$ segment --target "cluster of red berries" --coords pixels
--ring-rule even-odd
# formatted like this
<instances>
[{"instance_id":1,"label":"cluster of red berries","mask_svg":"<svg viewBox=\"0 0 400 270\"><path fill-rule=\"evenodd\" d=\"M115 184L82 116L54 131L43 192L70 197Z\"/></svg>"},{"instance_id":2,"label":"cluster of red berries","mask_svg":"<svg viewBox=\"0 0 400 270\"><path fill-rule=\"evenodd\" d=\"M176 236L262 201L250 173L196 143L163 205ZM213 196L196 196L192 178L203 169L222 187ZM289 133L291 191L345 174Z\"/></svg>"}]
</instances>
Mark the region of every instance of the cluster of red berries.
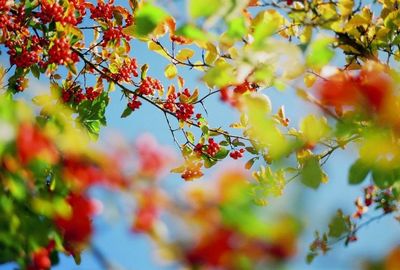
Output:
<instances>
[{"instance_id":1,"label":"cluster of red berries","mask_svg":"<svg viewBox=\"0 0 400 270\"><path fill-rule=\"evenodd\" d=\"M113 80L120 82L130 82L131 80L131 76L137 77L138 75L137 69L138 67L136 60L137 59L131 58L133 59L127 59L123 65L119 68L118 73L110 75Z\"/></svg>"},{"instance_id":2,"label":"cluster of red berries","mask_svg":"<svg viewBox=\"0 0 400 270\"><path fill-rule=\"evenodd\" d=\"M195 163L197 164L192 164L187 168L185 170L181 175L181 176L185 181L189 181L194 179L199 178L204 175L203 174L201 170L202 164L203 163Z\"/></svg>"},{"instance_id":3,"label":"cluster of red berries","mask_svg":"<svg viewBox=\"0 0 400 270\"><path fill-rule=\"evenodd\" d=\"M81 0L70 0L70 5L67 12L64 10L63 6L57 3L58 2L51 3L46 0L40 1L41 5L41 12L34 15L44 24L51 22L59 22L64 25L67 24L76 25L82 22L83 17L86 13L85 8L85 2Z\"/></svg>"},{"instance_id":4,"label":"cluster of red berries","mask_svg":"<svg viewBox=\"0 0 400 270\"><path fill-rule=\"evenodd\" d=\"M79 23L81 23L83 19L84 15L86 15L86 8L88 4L86 1L87 0L69 0L69 3L72 4L75 9L75 11L79 13L78 22Z\"/></svg>"},{"instance_id":5,"label":"cluster of red berries","mask_svg":"<svg viewBox=\"0 0 400 270\"><path fill-rule=\"evenodd\" d=\"M230 152L230 157L234 159L238 159L243 157L244 149L239 149L241 150L236 150L232 152Z\"/></svg>"},{"instance_id":6,"label":"cluster of red berries","mask_svg":"<svg viewBox=\"0 0 400 270\"><path fill-rule=\"evenodd\" d=\"M30 32L28 28L26 13L24 4L17 5L12 1L6 1L6 3L2 5L0 15L0 37L1 35L0 43L4 43L12 39L15 40L20 40L25 38L29 36Z\"/></svg>"},{"instance_id":7,"label":"cluster of red berries","mask_svg":"<svg viewBox=\"0 0 400 270\"><path fill-rule=\"evenodd\" d=\"M203 155L203 151L204 147L206 149L206 153L210 156L213 157L218 153L220 149L220 145L219 144L215 142L213 138L209 138L208 141L208 145L204 146L202 143L198 143L194 148L193 150L199 157L202 153Z\"/></svg>"},{"instance_id":8,"label":"cluster of red berries","mask_svg":"<svg viewBox=\"0 0 400 270\"><path fill-rule=\"evenodd\" d=\"M162 91L163 89L163 87L160 81L151 77L147 76L146 78L142 80L138 90L138 93L142 95L153 95L155 91L155 90Z\"/></svg>"},{"instance_id":9,"label":"cluster of red berries","mask_svg":"<svg viewBox=\"0 0 400 270\"><path fill-rule=\"evenodd\" d=\"M65 103L70 102L76 103L78 104L86 98L84 94L80 88L77 88L73 90L71 89L64 90L62 93L62 98Z\"/></svg>"},{"instance_id":10,"label":"cluster of red berries","mask_svg":"<svg viewBox=\"0 0 400 270\"><path fill-rule=\"evenodd\" d=\"M41 12L37 14L37 16L41 21L44 24L48 23L53 21L62 22L64 17L64 8L60 5L57 3L50 3L47 1L41 1Z\"/></svg>"},{"instance_id":11,"label":"cluster of red berries","mask_svg":"<svg viewBox=\"0 0 400 270\"><path fill-rule=\"evenodd\" d=\"M24 47L20 53L16 52L15 48L11 48L8 52L10 56L10 64L14 64L18 67L23 68L27 68L33 65L39 61L39 57L38 53L34 50L29 50L29 51L25 48Z\"/></svg>"},{"instance_id":12,"label":"cluster of red berries","mask_svg":"<svg viewBox=\"0 0 400 270\"><path fill-rule=\"evenodd\" d=\"M111 1L108 3L107 4L101 1L99 1L97 6L92 5L90 8L91 15L90 18L95 20L98 19L111 20L113 17L113 1Z\"/></svg>"},{"instance_id":13,"label":"cluster of red berries","mask_svg":"<svg viewBox=\"0 0 400 270\"><path fill-rule=\"evenodd\" d=\"M107 46L109 42L114 41L117 43L119 43L119 42L122 38L128 41L130 40L130 36L123 33L123 27L121 26L117 26L115 27L111 27L103 32L103 40L102 45L103 47Z\"/></svg>"},{"instance_id":14,"label":"cluster of red berries","mask_svg":"<svg viewBox=\"0 0 400 270\"><path fill-rule=\"evenodd\" d=\"M40 58L39 56L42 49L41 44L42 43L40 38L36 36L29 36L17 42L15 42L8 40L5 43L6 47L9 48L8 53L10 56L10 64L14 64L18 67L23 68L27 68L39 62Z\"/></svg>"},{"instance_id":15,"label":"cluster of red berries","mask_svg":"<svg viewBox=\"0 0 400 270\"><path fill-rule=\"evenodd\" d=\"M213 138L209 138L208 140L208 144L207 149L206 151L209 156L213 157L218 153L220 149L220 145L219 144L215 142Z\"/></svg>"},{"instance_id":16,"label":"cluster of red berries","mask_svg":"<svg viewBox=\"0 0 400 270\"><path fill-rule=\"evenodd\" d=\"M167 98L166 102L163 105L163 107L167 110L171 112L175 112L176 110L175 100L177 97L176 93L172 93L168 95Z\"/></svg>"},{"instance_id":17,"label":"cluster of red berries","mask_svg":"<svg viewBox=\"0 0 400 270\"><path fill-rule=\"evenodd\" d=\"M0 12L8 12L10 10L11 4L12 2L8 0L0 0Z\"/></svg>"},{"instance_id":18,"label":"cluster of red berries","mask_svg":"<svg viewBox=\"0 0 400 270\"><path fill-rule=\"evenodd\" d=\"M186 96L186 98L189 98L191 96L190 92L188 88L186 88L181 92L176 95L179 97L182 95Z\"/></svg>"},{"instance_id":19,"label":"cluster of red berries","mask_svg":"<svg viewBox=\"0 0 400 270\"><path fill-rule=\"evenodd\" d=\"M203 152L203 146L205 146L201 143L200 143L196 144L196 145L193 150L197 155L197 156L201 156L201 155Z\"/></svg>"},{"instance_id":20,"label":"cluster of red berries","mask_svg":"<svg viewBox=\"0 0 400 270\"><path fill-rule=\"evenodd\" d=\"M138 99L137 95L136 97L135 95L132 100L129 102L127 106L133 111L136 111L134 110L139 109L142 104Z\"/></svg>"},{"instance_id":21,"label":"cluster of red berries","mask_svg":"<svg viewBox=\"0 0 400 270\"><path fill-rule=\"evenodd\" d=\"M182 103L178 103L180 104L177 104L176 116L179 120L186 121L191 118L194 113L194 108L193 104Z\"/></svg>"},{"instance_id":22,"label":"cluster of red berries","mask_svg":"<svg viewBox=\"0 0 400 270\"><path fill-rule=\"evenodd\" d=\"M95 91L93 87L90 87L86 88L86 99L90 100L91 101L95 100L100 94L100 91Z\"/></svg>"},{"instance_id":23,"label":"cluster of red berries","mask_svg":"<svg viewBox=\"0 0 400 270\"><path fill-rule=\"evenodd\" d=\"M194 113L194 106L193 104L185 103L177 103L175 102L176 98L183 96L184 96L188 99L191 95L188 89L187 88L182 91L182 92L177 94L173 93L169 94L166 101L163 105L163 107L167 110L171 112L175 112L176 116L179 120L186 121L192 117ZM197 119L201 118L201 115L197 118Z\"/></svg>"},{"instance_id":24,"label":"cluster of red berries","mask_svg":"<svg viewBox=\"0 0 400 270\"><path fill-rule=\"evenodd\" d=\"M51 63L55 63L59 65L74 63L79 61L78 56L76 53L71 51L69 41L67 38L63 37L62 38L56 39L51 47L48 52L49 58L48 62Z\"/></svg>"},{"instance_id":25,"label":"cluster of red berries","mask_svg":"<svg viewBox=\"0 0 400 270\"><path fill-rule=\"evenodd\" d=\"M99 91L95 91L93 87L88 87L85 89L87 93L83 93L83 90L79 87L71 87L62 91L62 98L65 103L72 102L78 104L84 100L88 100L92 101L97 98L100 94L100 92Z\"/></svg>"}]
</instances>

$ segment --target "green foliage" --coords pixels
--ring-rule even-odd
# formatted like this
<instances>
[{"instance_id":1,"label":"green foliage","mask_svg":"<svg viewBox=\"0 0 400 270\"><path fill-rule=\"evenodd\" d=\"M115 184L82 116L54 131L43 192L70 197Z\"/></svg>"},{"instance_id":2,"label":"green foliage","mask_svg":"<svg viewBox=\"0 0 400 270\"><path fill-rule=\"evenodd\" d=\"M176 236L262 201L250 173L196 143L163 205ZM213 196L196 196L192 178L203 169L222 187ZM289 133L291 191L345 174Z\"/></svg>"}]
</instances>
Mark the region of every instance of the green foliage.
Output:
<instances>
[{"instance_id":1,"label":"green foliage","mask_svg":"<svg viewBox=\"0 0 400 270\"><path fill-rule=\"evenodd\" d=\"M369 173L370 171L370 166L360 159L357 160L357 161L353 163L349 171L349 183L353 185L359 184L363 182Z\"/></svg>"},{"instance_id":2,"label":"green foliage","mask_svg":"<svg viewBox=\"0 0 400 270\"><path fill-rule=\"evenodd\" d=\"M304 185L313 189L317 189L320 185L323 179L323 172L320 166L319 162L319 158L316 156L312 156L307 158L304 162L301 172L301 180Z\"/></svg>"}]
</instances>

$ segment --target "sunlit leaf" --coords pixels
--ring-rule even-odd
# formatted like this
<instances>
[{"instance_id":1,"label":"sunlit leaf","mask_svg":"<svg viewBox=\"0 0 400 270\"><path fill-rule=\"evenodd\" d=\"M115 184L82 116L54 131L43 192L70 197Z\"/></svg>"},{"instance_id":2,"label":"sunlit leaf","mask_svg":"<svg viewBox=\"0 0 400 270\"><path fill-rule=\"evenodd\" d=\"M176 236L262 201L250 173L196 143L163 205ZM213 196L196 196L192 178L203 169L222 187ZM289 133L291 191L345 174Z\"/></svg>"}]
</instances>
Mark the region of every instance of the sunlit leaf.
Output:
<instances>
[{"instance_id":1,"label":"sunlit leaf","mask_svg":"<svg viewBox=\"0 0 400 270\"><path fill-rule=\"evenodd\" d=\"M239 39L244 37L247 31L247 30L244 17L238 17L240 18L235 18L229 21L228 24L228 29L227 34L229 37Z\"/></svg>"},{"instance_id":2,"label":"sunlit leaf","mask_svg":"<svg viewBox=\"0 0 400 270\"><path fill-rule=\"evenodd\" d=\"M207 36L205 32L197 27L191 24L186 24L181 27L177 29L176 34L193 40L204 41L208 41Z\"/></svg>"},{"instance_id":3,"label":"sunlit leaf","mask_svg":"<svg viewBox=\"0 0 400 270\"><path fill-rule=\"evenodd\" d=\"M319 37L311 43L307 51L306 61L308 66L317 69L321 68L330 62L330 60L334 57L335 53L334 52L330 47L331 46L334 39L329 37Z\"/></svg>"},{"instance_id":4,"label":"sunlit leaf","mask_svg":"<svg viewBox=\"0 0 400 270\"><path fill-rule=\"evenodd\" d=\"M185 49L180 50L175 57L178 60L183 62L186 61L192 57L193 57L194 53L195 53L194 50L187 48L183 48Z\"/></svg>"},{"instance_id":5,"label":"sunlit leaf","mask_svg":"<svg viewBox=\"0 0 400 270\"><path fill-rule=\"evenodd\" d=\"M165 67L164 74L166 78L171 79L172 79L177 75L178 71L176 67L176 65L175 65L171 63L172 64L170 64Z\"/></svg>"},{"instance_id":6,"label":"sunlit leaf","mask_svg":"<svg viewBox=\"0 0 400 270\"><path fill-rule=\"evenodd\" d=\"M146 3L137 10L135 17L135 24L124 29L124 33L133 36L145 36L149 34L162 22L168 17L168 14L162 9L158 7L151 4Z\"/></svg>"},{"instance_id":7,"label":"sunlit leaf","mask_svg":"<svg viewBox=\"0 0 400 270\"><path fill-rule=\"evenodd\" d=\"M316 143L321 139L328 134L329 130L329 125L328 127L327 119L323 117L318 117L314 115L311 114L302 119L301 123L300 124L300 130L302 133L304 140L312 144Z\"/></svg>"},{"instance_id":8,"label":"sunlit leaf","mask_svg":"<svg viewBox=\"0 0 400 270\"><path fill-rule=\"evenodd\" d=\"M190 0L188 4L189 6L189 13L193 18L206 17L207 17L214 14L221 6L222 1L220 0L204 0L200 1L196 0Z\"/></svg>"}]
</instances>

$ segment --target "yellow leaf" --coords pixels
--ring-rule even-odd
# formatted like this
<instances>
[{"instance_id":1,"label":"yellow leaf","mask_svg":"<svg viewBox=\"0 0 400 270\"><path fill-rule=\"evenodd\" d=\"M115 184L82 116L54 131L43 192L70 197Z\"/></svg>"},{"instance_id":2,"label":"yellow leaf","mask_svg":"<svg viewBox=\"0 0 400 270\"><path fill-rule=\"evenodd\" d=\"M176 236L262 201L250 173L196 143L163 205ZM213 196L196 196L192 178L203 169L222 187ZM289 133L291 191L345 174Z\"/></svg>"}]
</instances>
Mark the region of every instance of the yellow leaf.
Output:
<instances>
[{"instance_id":1,"label":"yellow leaf","mask_svg":"<svg viewBox=\"0 0 400 270\"><path fill-rule=\"evenodd\" d=\"M168 65L167 65L164 71L164 73L165 77L169 79L173 79L177 74L178 72L176 66L174 64L170 64Z\"/></svg>"},{"instance_id":2,"label":"yellow leaf","mask_svg":"<svg viewBox=\"0 0 400 270\"><path fill-rule=\"evenodd\" d=\"M300 35L300 39L302 43L307 43L311 40L312 34L312 29L314 29L310 26L306 26L304 29L303 33Z\"/></svg>"},{"instance_id":3,"label":"yellow leaf","mask_svg":"<svg viewBox=\"0 0 400 270\"><path fill-rule=\"evenodd\" d=\"M170 57L168 55L163 49L160 45L151 40L148 43L148 49L157 53L169 59Z\"/></svg>"},{"instance_id":4,"label":"yellow leaf","mask_svg":"<svg viewBox=\"0 0 400 270\"><path fill-rule=\"evenodd\" d=\"M301 121L300 126L300 130L302 133L304 140L309 143L313 144L317 143L320 139L327 135L329 131L329 127L326 118L322 117L318 117L315 115L308 115Z\"/></svg>"},{"instance_id":5,"label":"yellow leaf","mask_svg":"<svg viewBox=\"0 0 400 270\"><path fill-rule=\"evenodd\" d=\"M354 0L339 0L338 5L337 3L339 11L342 16L345 17L349 16L352 12L352 11L354 4Z\"/></svg>"},{"instance_id":6,"label":"yellow leaf","mask_svg":"<svg viewBox=\"0 0 400 270\"><path fill-rule=\"evenodd\" d=\"M193 57L193 56L195 52L192 50L187 48L183 48L185 49L180 50L176 56L175 58L178 60L183 62L188 60L189 58Z\"/></svg>"},{"instance_id":7,"label":"yellow leaf","mask_svg":"<svg viewBox=\"0 0 400 270\"><path fill-rule=\"evenodd\" d=\"M234 59L238 58L239 54L237 48L233 47L230 47L228 51L231 58Z\"/></svg>"},{"instance_id":8,"label":"yellow leaf","mask_svg":"<svg viewBox=\"0 0 400 270\"><path fill-rule=\"evenodd\" d=\"M209 42L206 45L207 50L205 58L205 62L210 65L214 63L214 62L218 57L219 56L218 51L215 45Z\"/></svg>"}]
</instances>

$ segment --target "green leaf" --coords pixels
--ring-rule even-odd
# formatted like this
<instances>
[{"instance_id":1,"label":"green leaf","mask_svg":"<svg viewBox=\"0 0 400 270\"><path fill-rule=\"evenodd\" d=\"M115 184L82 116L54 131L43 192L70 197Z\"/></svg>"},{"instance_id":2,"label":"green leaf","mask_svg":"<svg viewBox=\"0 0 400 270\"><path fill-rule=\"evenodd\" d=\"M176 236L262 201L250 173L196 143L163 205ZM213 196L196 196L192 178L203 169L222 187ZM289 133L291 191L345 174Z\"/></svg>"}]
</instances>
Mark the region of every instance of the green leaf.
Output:
<instances>
[{"instance_id":1,"label":"green leaf","mask_svg":"<svg viewBox=\"0 0 400 270\"><path fill-rule=\"evenodd\" d=\"M229 143L226 141L221 141L219 144L222 146L229 146Z\"/></svg>"},{"instance_id":2,"label":"green leaf","mask_svg":"<svg viewBox=\"0 0 400 270\"><path fill-rule=\"evenodd\" d=\"M357 160L357 161L353 163L351 167L350 167L348 180L350 185L351 184L354 185L362 183L367 176L370 171L370 167L364 162L360 159Z\"/></svg>"},{"instance_id":3,"label":"green leaf","mask_svg":"<svg viewBox=\"0 0 400 270\"><path fill-rule=\"evenodd\" d=\"M241 38L246 35L247 30L244 17L239 17L233 19L228 22L228 28L227 35L232 38Z\"/></svg>"},{"instance_id":4,"label":"green leaf","mask_svg":"<svg viewBox=\"0 0 400 270\"><path fill-rule=\"evenodd\" d=\"M190 143L194 143L195 138L193 133L189 131L184 132L186 133L186 136L188 140Z\"/></svg>"},{"instance_id":5,"label":"green leaf","mask_svg":"<svg viewBox=\"0 0 400 270\"><path fill-rule=\"evenodd\" d=\"M215 66L208 70L203 79L209 86L223 87L227 85L232 85L237 83L237 77L235 74L234 69L230 64L226 63L222 63Z\"/></svg>"},{"instance_id":6,"label":"green leaf","mask_svg":"<svg viewBox=\"0 0 400 270\"><path fill-rule=\"evenodd\" d=\"M397 179L396 175L394 170L390 170L377 166L372 169L372 178L376 186L377 186L382 189L390 187Z\"/></svg>"},{"instance_id":7,"label":"green leaf","mask_svg":"<svg viewBox=\"0 0 400 270\"><path fill-rule=\"evenodd\" d=\"M306 258L306 262L307 264L311 264L312 262L318 254L315 252L311 252L307 254Z\"/></svg>"},{"instance_id":8,"label":"green leaf","mask_svg":"<svg viewBox=\"0 0 400 270\"><path fill-rule=\"evenodd\" d=\"M204 125L202 127L201 125L201 130L203 134L203 135L208 136L209 134L209 130L208 126Z\"/></svg>"},{"instance_id":9,"label":"green leaf","mask_svg":"<svg viewBox=\"0 0 400 270\"><path fill-rule=\"evenodd\" d=\"M306 61L307 65L311 67L316 69L321 68L330 62L330 60L334 57L335 53L334 52L330 47L334 40L333 38L329 37L319 37L310 44L307 53L306 57Z\"/></svg>"},{"instance_id":10,"label":"green leaf","mask_svg":"<svg viewBox=\"0 0 400 270\"><path fill-rule=\"evenodd\" d=\"M133 112L132 109L131 110L128 106L123 112L121 115L121 118L126 118L127 117Z\"/></svg>"},{"instance_id":11,"label":"green leaf","mask_svg":"<svg viewBox=\"0 0 400 270\"><path fill-rule=\"evenodd\" d=\"M178 36L182 36L191 39L201 41L209 41L205 32L194 25L188 24L186 24L181 27L177 29L176 33Z\"/></svg>"},{"instance_id":12,"label":"green leaf","mask_svg":"<svg viewBox=\"0 0 400 270\"><path fill-rule=\"evenodd\" d=\"M125 28L123 32L131 36L145 36L149 34L163 21L168 17L168 13L167 13L162 9L151 4L144 4L137 12L135 18L135 24L129 27Z\"/></svg>"},{"instance_id":13,"label":"green leaf","mask_svg":"<svg viewBox=\"0 0 400 270\"><path fill-rule=\"evenodd\" d=\"M89 120L91 121L86 121L83 123L88 130L92 136L93 139L97 139L100 131L101 124L100 120Z\"/></svg>"},{"instance_id":14,"label":"green leaf","mask_svg":"<svg viewBox=\"0 0 400 270\"><path fill-rule=\"evenodd\" d=\"M303 166L301 173L301 180L304 185L311 188L316 189L318 188L323 178L323 173L319 163L319 158L316 156L312 156L306 160Z\"/></svg>"},{"instance_id":15,"label":"green leaf","mask_svg":"<svg viewBox=\"0 0 400 270\"><path fill-rule=\"evenodd\" d=\"M207 155L206 154L202 154L202 156L201 156L204 162L204 166L205 168L209 168L215 165L217 162L216 160L212 159Z\"/></svg>"},{"instance_id":16,"label":"green leaf","mask_svg":"<svg viewBox=\"0 0 400 270\"><path fill-rule=\"evenodd\" d=\"M349 216L345 216L341 210L338 210L336 214L331 220L330 224L329 225L329 231L328 235L331 237L337 238L342 236L342 235L347 233L350 231L350 227L351 227Z\"/></svg>"},{"instance_id":17,"label":"green leaf","mask_svg":"<svg viewBox=\"0 0 400 270\"><path fill-rule=\"evenodd\" d=\"M265 43L267 39L277 31L283 21L283 17L275 10L263 10L254 18L252 27L253 29L253 33L254 41L253 45L256 49L260 49L264 48Z\"/></svg>"},{"instance_id":18,"label":"green leaf","mask_svg":"<svg viewBox=\"0 0 400 270\"><path fill-rule=\"evenodd\" d=\"M38 65L32 65L31 67L31 71L34 77L38 79L40 78L40 71Z\"/></svg>"},{"instance_id":19,"label":"green leaf","mask_svg":"<svg viewBox=\"0 0 400 270\"><path fill-rule=\"evenodd\" d=\"M220 160L225 158L228 155L229 151L229 150L224 147L221 147L219 151L218 151L214 157L215 158Z\"/></svg>"},{"instance_id":20,"label":"green leaf","mask_svg":"<svg viewBox=\"0 0 400 270\"><path fill-rule=\"evenodd\" d=\"M202 1L196 0L190 0L189 3L189 13L191 17L196 18L203 17L207 17L213 15L220 8L221 8L222 1L220 0L200 0Z\"/></svg>"},{"instance_id":21,"label":"green leaf","mask_svg":"<svg viewBox=\"0 0 400 270\"><path fill-rule=\"evenodd\" d=\"M263 145L267 145L270 156L275 160L282 158L290 152L291 147L291 143L284 135L277 126L275 120L270 116L271 108L271 103L268 96L258 93L253 93L244 97L243 102L248 118L248 122L251 129L251 138Z\"/></svg>"}]
</instances>

